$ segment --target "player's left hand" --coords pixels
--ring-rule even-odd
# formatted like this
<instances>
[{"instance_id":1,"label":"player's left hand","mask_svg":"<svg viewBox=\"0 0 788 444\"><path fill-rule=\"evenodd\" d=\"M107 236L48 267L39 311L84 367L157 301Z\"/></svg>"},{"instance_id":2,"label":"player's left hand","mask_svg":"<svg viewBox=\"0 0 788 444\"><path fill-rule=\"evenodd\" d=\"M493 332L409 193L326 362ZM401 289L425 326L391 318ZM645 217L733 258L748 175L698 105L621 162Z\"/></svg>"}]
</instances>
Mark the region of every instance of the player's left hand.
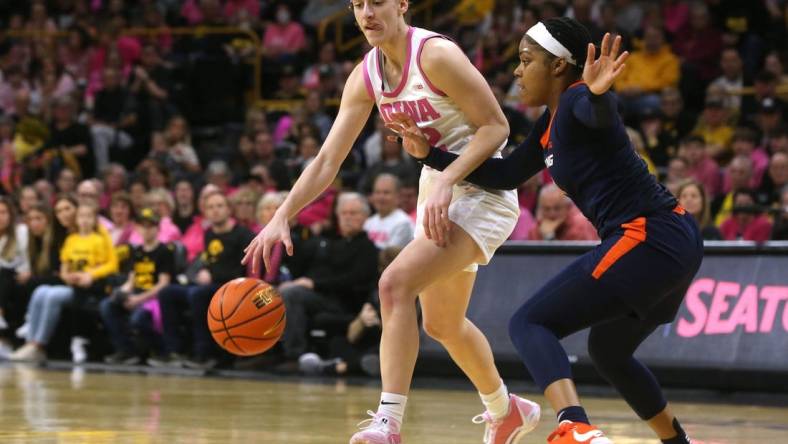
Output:
<instances>
[{"instance_id":1,"label":"player's left hand","mask_svg":"<svg viewBox=\"0 0 788 444\"><path fill-rule=\"evenodd\" d=\"M427 238L433 240L437 246L444 247L448 244L451 222L449 219L449 206L452 200L453 192L452 184L443 180L438 176L434 180L430 194L425 203L424 208L423 227Z\"/></svg>"},{"instance_id":2,"label":"player's left hand","mask_svg":"<svg viewBox=\"0 0 788 444\"><path fill-rule=\"evenodd\" d=\"M600 54L599 58L595 60L595 54L596 50L593 44L589 42L587 53L587 58L583 73L583 79L589 89L593 94L600 95L606 92L613 84L615 80L621 73L625 67L625 62L629 55L628 51L625 51L619 55L622 40L620 35L613 40L610 33L606 33L602 41L600 48ZM611 46L611 38L613 41Z\"/></svg>"}]
</instances>

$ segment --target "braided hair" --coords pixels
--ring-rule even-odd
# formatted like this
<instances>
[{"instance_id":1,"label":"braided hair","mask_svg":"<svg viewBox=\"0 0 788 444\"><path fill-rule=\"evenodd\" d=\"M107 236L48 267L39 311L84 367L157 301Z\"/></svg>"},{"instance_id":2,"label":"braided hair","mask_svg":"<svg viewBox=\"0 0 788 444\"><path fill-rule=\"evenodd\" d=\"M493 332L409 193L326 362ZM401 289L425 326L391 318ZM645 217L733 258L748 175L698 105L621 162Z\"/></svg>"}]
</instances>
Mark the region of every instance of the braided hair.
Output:
<instances>
[{"instance_id":1,"label":"braided hair","mask_svg":"<svg viewBox=\"0 0 788 444\"><path fill-rule=\"evenodd\" d=\"M548 19L542 22L550 34L567 49L570 51L577 64L578 65L570 65L575 75L579 78L582 74L587 54L587 45L592 42L591 36L586 27L574 19L566 17ZM538 46L540 45L527 35L524 37L528 43ZM544 51L548 57L548 64L557 57L545 50Z\"/></svg>"}]
</instances>

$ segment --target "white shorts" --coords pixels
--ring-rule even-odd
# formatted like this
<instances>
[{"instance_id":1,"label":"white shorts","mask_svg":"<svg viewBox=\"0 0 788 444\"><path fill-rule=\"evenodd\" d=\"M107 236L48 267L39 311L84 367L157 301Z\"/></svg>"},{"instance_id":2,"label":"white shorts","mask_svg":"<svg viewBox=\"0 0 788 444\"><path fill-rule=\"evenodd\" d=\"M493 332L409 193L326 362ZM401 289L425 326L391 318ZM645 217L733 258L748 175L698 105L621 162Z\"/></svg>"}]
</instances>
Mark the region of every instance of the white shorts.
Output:
<instances>
[{"instance_id":1,"label":"white shorts","mask_svg":"<svg viewBox=\"0 0 788 444\"><path fill-rule=\"evenodd\" d=\"M453 187L453 197L449 209L449 219L460 227L476 242L484 256L481 261L469 264L463 271L477 272L478 265L486 265L491 259L494 253L508 238L515 226L519 216L519 207L516 190L495 190L483 188L464 181ZM426 166L422 170L419 185L416 226L414 237L425 237L422 223L424 212L424 204L431 191L433 179L440 173Z\"/></svg>"}]
</instances>

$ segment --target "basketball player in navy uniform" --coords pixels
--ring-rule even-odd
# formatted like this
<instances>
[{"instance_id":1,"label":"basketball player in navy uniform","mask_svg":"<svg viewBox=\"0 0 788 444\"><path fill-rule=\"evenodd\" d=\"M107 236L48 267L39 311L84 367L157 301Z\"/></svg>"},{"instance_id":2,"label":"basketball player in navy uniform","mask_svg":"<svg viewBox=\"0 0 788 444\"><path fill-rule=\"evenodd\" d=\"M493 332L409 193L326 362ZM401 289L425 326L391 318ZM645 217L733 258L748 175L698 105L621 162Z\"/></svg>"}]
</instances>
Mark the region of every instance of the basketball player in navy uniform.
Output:
<instances>
[{"instance_id":1,"label":"basketball player in navy uniform","mask_svg":"<svg viewBox=\"0 0 788 444\"><path fill-rule=\"evenodd\" d=\"M645 165L632 148L617 110L616 99L608 90L623 69L628 53L619 54L621 37L604 36L598 59L588 31L573 19L559 18L536 24L526 33L519 46L520 63L515 73L524 105L548 107L524 143L505 159L489 159L465 178L468 182L495 189L513 189L546 166L557 185L561 187L599 231L601 244L575 261L542 288L515 313L510 322L510 336L520 356L558 415L559 426L547 439L551 444L611 444L600 429L590 425L573 383L568 357L558 340L590 326L589 353L598 371L614 386L633 409L666 444L686 444L690 441L669 407L653 374L632 355L636 349L659 325L673 320L686 292L701 263L703 245L696 222L648 172ZM458 156L429 146L426 138L408 115L398 113L388 125L403 137L406 150L432 168L444 169ZM427 214L422 224L429 238L445 238L449 226Z\"/></svg>"}]
</instances>

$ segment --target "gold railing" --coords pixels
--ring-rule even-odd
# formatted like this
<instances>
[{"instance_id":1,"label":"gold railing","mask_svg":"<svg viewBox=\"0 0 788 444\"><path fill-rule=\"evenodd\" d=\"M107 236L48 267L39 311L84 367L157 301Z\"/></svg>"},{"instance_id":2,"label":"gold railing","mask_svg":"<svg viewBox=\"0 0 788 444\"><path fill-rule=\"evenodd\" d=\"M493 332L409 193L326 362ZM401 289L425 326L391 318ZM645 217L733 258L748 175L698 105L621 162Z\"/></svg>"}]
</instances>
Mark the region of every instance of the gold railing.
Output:
<instances>
[{"instance_id":1,"label":"gold railing","mask_svg":"<svg viewBox=\"0 0 788 444\"><path fill-rule=\"evenodd\" d=\"M253 66L253 96L255 104L259 106L263 102L261 82L261 38L253 31L230 27L207 27L199 26L195 27L127 28L120 31L121 35L155 37L163 35L201 37L205 35L242 35L249 38L255 50L253 57L246 58L245 62ZM8 30L0 34L11 37L37 39L44 38L63 38L69 35L67 31Z\"/></svg>"},{"instance_id":2,"label":"gold railing","mask_svg":"<svg viewBox=\"0 0 788 444\"><path fill-rule=\"evenodd\" d=\"M335 46L338 53L343 53L359 46L364 42L364 36L359 31L357 35L350 37L346 40L344 33L344 23L346 18L353 15L351 9L347 8L337 12L321 21L318 25L318 40L320 44L324 43L327 39L329 30L333 28L334 34ZM423 23L428 26L432 23L433 9L438 0L422 0L414 7L410 8L409 13L411 16L422 15L424 19Z\"/></svg>"}]
</instances>

